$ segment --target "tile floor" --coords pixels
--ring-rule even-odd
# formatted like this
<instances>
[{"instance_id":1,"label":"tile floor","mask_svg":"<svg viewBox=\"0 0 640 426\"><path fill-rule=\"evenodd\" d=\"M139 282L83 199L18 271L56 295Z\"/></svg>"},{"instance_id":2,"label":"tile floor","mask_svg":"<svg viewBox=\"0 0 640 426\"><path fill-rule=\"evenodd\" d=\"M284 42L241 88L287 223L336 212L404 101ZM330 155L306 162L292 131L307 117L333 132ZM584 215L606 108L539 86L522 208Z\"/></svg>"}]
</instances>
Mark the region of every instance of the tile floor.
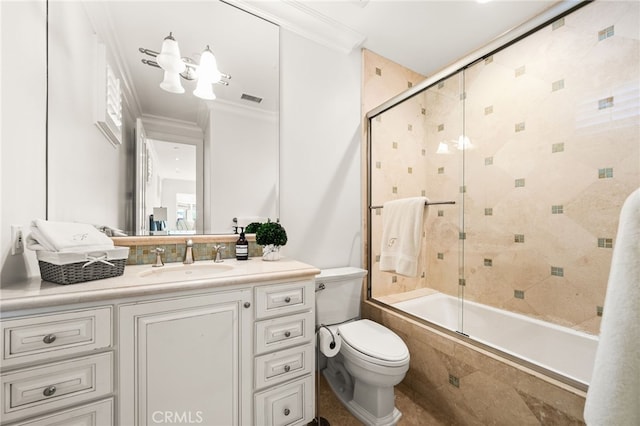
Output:
<instances>
[{"instance_id":1,"label":"tile floor","mask_svg":"<svg viewBox=\"0 0 640 426\"><path fill-rule=\"evenodd\" d=\"M402 385L396 387L395 393L396 397L396 406L403 414L397 426L444 426L452 424L445 419L438 418L436 414L431 414L411 399L411 390ZM350 414L334 395L322 374L319 375L320 391L320 402L319 416L328 420L331 426L361 426L363 424Z\"/></svg>"}]
</instances>

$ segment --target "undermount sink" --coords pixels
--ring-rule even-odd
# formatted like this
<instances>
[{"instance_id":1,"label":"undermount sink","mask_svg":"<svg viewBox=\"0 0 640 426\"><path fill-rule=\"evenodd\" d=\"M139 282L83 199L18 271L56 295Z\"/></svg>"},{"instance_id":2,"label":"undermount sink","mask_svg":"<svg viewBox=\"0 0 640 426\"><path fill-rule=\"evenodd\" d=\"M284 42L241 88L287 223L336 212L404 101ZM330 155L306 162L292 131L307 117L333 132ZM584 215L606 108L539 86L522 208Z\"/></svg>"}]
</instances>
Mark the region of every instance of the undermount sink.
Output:
<instances>
[{"instance_id":1,"label":"undermount sink","mask_svg":"<svg viewBox=\"0 0 640 426\"><path fill-rule=\"evenodd\" d=\"M178 280L183 279L195 279L204 278L231 270L234 267L228 264L218 263L199 264L195 263L186 265L182 264L175 265L169 265L161 267L150 267L146 270L139 273L139 277L155 277L170 278Z\"/></svg>"}]
</instances>

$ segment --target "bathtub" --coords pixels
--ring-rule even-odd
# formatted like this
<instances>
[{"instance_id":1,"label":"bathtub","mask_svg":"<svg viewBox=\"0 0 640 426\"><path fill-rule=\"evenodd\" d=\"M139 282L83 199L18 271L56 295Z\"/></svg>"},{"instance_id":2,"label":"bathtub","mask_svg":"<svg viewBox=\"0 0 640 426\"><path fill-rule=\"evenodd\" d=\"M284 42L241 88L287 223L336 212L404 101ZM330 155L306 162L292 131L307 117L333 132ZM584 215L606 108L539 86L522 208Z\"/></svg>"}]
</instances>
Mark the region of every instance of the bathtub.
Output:
<instances>
[{"instance_id":1,"label":"bathtub","mask_svg":"<svg viewBox=\"0 0 640 426\"><path fill-rule=\"evenodd\" d=\"M561 376L588 386L592 372L598 340L596 336L518 314L498 309L470 301L465 301L460 315L461 302L455 297L439 293L435 293L410 300L394 303L394 307L447 329L461 331L474 340ZM463 317L464 330L459 329L459 315Z\"/></svg>"}]
</instances>

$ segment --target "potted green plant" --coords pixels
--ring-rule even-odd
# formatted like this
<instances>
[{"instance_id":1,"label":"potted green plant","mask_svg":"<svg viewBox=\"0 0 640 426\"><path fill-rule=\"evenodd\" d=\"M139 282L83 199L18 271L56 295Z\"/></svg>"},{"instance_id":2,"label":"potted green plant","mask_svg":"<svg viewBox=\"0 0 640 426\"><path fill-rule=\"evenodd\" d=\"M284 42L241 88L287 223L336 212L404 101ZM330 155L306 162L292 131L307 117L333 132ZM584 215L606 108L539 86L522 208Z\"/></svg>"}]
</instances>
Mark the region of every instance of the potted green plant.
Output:
<instances>
[{"instance_id":1,"label":"potted green plant","mask_svg":"<svg viewBox=\"0 0 640 426\"><path fill-rule=\"evenodd\" d=\"M260 226L262 224L259 222L253 222L246 226L245 230L245 234L255 234Z\"/></svg>"},{"instance_id":2,"label":"potted green plant","mask_svg":"<svg viewBox=\"0 0 640 426\"><path fill-rule=\"evenodd\" d=\"M279 260L281 256L279 249L287 243L287 235L285 230L280 223L268 221L268 222L261 224L256 231L256 243L263 246L263 260Z\"/></svg>"}]
</instances>

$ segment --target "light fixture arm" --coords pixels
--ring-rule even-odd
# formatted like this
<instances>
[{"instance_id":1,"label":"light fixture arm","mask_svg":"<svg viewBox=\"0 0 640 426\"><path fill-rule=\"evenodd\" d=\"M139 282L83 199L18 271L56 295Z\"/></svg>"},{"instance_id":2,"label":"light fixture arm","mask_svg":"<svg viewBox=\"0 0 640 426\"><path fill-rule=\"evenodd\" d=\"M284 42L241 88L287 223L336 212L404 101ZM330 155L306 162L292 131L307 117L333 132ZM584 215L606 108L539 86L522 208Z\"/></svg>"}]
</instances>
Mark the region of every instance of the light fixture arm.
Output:
<instances>
[{"instance_id":1,"label":"light fixture arm","mask_svg":"<svg viewBox=\"0 0 640 426\"><path fill-rule=\"evenodd\" d=\"M153 67L160 68L161 68L159 64L156 62L152 60L142 59L141 61L142 63Z\"/></svg>"},{"instance_id":2,"label":"light fixture arm","mask_svg":"<svg viewBox=\"0 0 640 426\"><path fill-rule=\"evenodd\" d=\"M149 49L143 48L142 47L138 49L140 52L153 57L158 57L156 56L160 53Z\"/></svg>"}]
</instances>

